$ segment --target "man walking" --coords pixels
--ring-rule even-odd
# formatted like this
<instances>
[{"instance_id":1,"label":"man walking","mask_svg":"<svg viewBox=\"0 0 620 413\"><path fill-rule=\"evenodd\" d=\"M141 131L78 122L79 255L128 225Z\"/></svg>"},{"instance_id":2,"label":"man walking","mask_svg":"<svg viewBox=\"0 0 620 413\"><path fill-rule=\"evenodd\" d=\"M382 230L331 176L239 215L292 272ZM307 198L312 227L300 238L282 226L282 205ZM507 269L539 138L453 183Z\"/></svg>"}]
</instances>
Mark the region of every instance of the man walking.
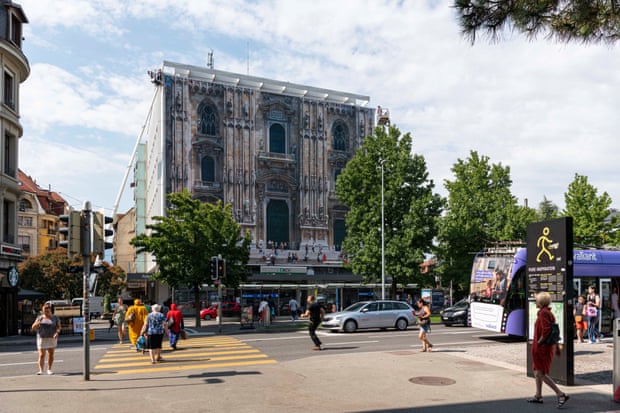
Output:
<instances>
[{"instance_id":1,"label":"man walking","mask_svg":"<svg viewBox=\"0 0 620 413\"><path fill-rule=\"evenodd\" d=\"M296 320L298 314L297 313L299 306L299 305L295 298L293 296L289 302L289 308L291 315L291 320L294 321Z\"/></svg>"},{"instance_id":2,"label":"man walking","mask_svg":"<svg viewBox=\"0 0 620 413\"><path fill-rule=\"evenodd\" d=\"M309 334L314 344L313 350L321 351L321 342L316 334L316 330L322 321L325 311L322 306L320 306L316 299L313 295L309 295L307 299L308 307L305 313L300 317L305 318L310 317Z\"/></svg>"}]
</instances>

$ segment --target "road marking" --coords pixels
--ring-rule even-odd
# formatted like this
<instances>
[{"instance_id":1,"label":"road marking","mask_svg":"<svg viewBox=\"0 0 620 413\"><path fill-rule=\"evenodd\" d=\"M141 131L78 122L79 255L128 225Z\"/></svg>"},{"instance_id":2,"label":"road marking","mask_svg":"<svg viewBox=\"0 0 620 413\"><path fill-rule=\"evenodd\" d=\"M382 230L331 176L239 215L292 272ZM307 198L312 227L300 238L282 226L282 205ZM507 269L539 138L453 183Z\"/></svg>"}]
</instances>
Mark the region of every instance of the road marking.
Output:
<instances>
[{"instance_id":1,"label":"road marking","mask_svg":"<svg viewBox=\"0 0 620 413\"><path fill-rule=\"evenodd\" d=\"M189 340L181 340L178 344L179 350L173 351L165 342L162 351L162 361L156 364L152 364L147 349L145 353L130 349L128 345L115 344L103 355L94 368L98 374L122 374L151 373L161 371L172 371L226 367L272 364L278 363L275 359L271 359L268 355L235 338L227 336L190 336Z\"/></svg>"}]
</instances>

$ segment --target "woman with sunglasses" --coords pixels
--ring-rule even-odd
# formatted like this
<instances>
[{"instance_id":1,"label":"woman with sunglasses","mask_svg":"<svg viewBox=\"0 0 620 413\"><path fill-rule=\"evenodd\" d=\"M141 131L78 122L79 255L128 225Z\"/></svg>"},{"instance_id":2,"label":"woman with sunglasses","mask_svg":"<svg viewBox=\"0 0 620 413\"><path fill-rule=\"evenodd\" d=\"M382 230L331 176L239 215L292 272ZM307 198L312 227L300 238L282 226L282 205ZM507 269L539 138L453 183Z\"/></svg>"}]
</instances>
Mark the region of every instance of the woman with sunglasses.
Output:
<instances>
[{"instance_id":1,"label":"woman with sunglasses","mask_svg":"<svg viewBox=\"0 0 620 413\"><path fill-rule=\"evenodd\" d=\"M42 308L42 314L38 316L32 325L32 330L37 332L38 365L39 369L37 375L44 374L45 357L47 353L47 375L53 375L52 367L54 359L54 354L57 343L58 337L61 331L61 323L59 318L52 313L52 308L50 303L45 303Z\"/></svg>"}]
</instances>

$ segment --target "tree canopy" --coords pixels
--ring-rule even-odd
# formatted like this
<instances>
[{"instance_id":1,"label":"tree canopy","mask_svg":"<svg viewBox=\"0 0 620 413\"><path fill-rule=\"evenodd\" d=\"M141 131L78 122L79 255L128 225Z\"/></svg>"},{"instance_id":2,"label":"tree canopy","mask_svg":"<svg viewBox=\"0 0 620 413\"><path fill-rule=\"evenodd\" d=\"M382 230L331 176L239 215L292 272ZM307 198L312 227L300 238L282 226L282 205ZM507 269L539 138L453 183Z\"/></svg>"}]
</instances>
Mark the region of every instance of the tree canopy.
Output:
<instances>
[{"instance_id":1,"label":"tree canopy","mask_svg":"<svg viewBox=\"0 0 620 413\"><path fill-rule=\"evenodd\" d=\"M44 254L28 258L18 266L22 288L35 290L44 293L47 299L70 299L83 296L83 263L81 258L69 259L66 252L52 251ZM96 295L103 296L107 295L116 296L120 294L125 284L126 273L121 268L104 262L102 268L98 270Z\"/></svg>"},{"instance_id":2,"label":"tree canopy","mask_svg":"<svg viewBox=\"0 0 620 413\"><path fill-rule=\"evenodd\" d=\"M454 180L445 180L445 186L449 194L446 211L441 221L438 239L439 243L439 257L442 264L439 269L443 276L443 282L453 281L454 287L463 291L468 291L470 273L474 254L484 248L487 243L503 241L525 241L527 223L536 221L537 215L533 209L517 205L517 200L511 193L510 167L490 163L488 156L481 156L475 151L471 151L468 160L458 159L451 169L454 174Z\"/></svg>"},{"instance_id":3,"label":"tree canopy","mask_svg":"<svg viewBox=\"0 0 620 413\"><path fill-rule=\"evenodd\" d=\"M610 214L610 207L612 200L606 191L599 196L596 188L588 182L588 178L579 174L575 174L574 180L568 185L568 190L565 194L565 208L562 213L565 216L573 216L573 231L575 243L592 246L601 246L605 244L609 244L618 245L616 233L618 229L618 222L617 217L608 218Z\"/></svg>"},{"instance_id":4,"label":"tree canopy","mask_svg":"<svg viewBox=\"0 0 620 413\"><path fill-rule=\"evenodd\" d=\"M424 156L412 153L412 139L409 133L402 135L398 128L390 126L388 130L378 126L373 135L365 138L361 146L337 179L336 192L338 199L349 208L346 220L347 235L344 242L344 249L350 260L350 266L353 272L362 275L366 282L379 282L381 275L382 262L381 245L381 163L383 168L385 267L385 275L392 278L392 291L396 291L396 283L425 282L420 278L419 266L424 260L426 254L433 250L432 242L437 232L437 221L443 206L443 199L434 192L434 183L430 180Z\"/></svg>"},{"instance_id":5,"label":"tree canopy","mask_svg":"<svg viewBox=\"0 0 620 413\"><path fill-rule=\"evenodd\" d=\"M527 34L531 38L543 32L549 37L561 42L602 43L615 43L620 35L620 1L616 0L516 0L454 0L454 5L463 34L473 42L481 32L496 40L502 31L508 28Z\"/></svg>"},{"instance_id":6,"label":"tree canopy","mask_svg":"<svg viewBox=\"0 0 620 413\"><path fill-rule=\"evenodd\" d=\"M158 271L152 275L153 279L162 281L173 287L185 286L193 288L196 308L200 308L199 301L199 290L202 284L212 284L209 270L211 257L220 256L226 260L226 274L223 282L228 287L235 287L248 276L246 266L248 261L251 238L249 232L242 236L240 225L233 220L231 204L224 205L220 202L212 204L193 199L189 191L183 190L182 192L169 194L167 199L169 204L164 216L153 216L155 223L145 226L151 233L138 235L130 243L138 248L138 252L148 252L154 255L157 261ZM200 322L198 310L196 316L197 326Z\"/></svg>"}]
</instances>

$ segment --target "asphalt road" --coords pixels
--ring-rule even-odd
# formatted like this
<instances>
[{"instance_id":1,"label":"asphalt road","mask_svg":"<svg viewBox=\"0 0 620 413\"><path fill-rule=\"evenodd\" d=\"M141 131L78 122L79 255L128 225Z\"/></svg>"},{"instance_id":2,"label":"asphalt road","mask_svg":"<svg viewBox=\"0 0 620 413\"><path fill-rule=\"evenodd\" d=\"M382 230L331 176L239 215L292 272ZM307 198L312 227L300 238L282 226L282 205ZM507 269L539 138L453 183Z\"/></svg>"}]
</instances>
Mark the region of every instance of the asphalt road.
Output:
<instances>
[{"instance_id":1,"label":"asphalt road","mask_svg":"<svg viewBox=\"0 0 620 413\"><path fill-rule=\"evenodd\" d=\"M235 342L233 347L244 345L272 360L283 361L299 360L312 355L312 343L302 322L299 330L274 330L265 331L255 330L245 331L241 334L203 334L189 327L190 339L185 343L191 343L196 351L211 349L217 345L211 341L202 341L193 339L213 339L217 337L233 337ZM373 351L416 350L420 348L417 327L406 331L386 330L359 331L351 334L320 331L318 333L324 345L324 354L347 354ZM13 346L0 346L0 376L13 376L32 375L38 370L35 344L33 339ZM442 325L433 325L431 340L436 347L457 345L463 347L479 345L483 341L502 341L504 337L465 327L446 327ZM76 374L83 374L85 365L83 343L80 337L62 337L55 356L54 371ZM103 358L112 354L129 353L128 344L121 346L114 340L89 342L90 372L96 372L101 368ZM194 361L215 357L203 351L193 358ZM95 331L103 335L102 325L95 325ZM164 357L166 357L167 344L164 344ZM134 353L123 356L134 357ZM176 357L184 353L176 352ZM132 362L136 360L126 359Z\"/></svg>"}]
</instances>

